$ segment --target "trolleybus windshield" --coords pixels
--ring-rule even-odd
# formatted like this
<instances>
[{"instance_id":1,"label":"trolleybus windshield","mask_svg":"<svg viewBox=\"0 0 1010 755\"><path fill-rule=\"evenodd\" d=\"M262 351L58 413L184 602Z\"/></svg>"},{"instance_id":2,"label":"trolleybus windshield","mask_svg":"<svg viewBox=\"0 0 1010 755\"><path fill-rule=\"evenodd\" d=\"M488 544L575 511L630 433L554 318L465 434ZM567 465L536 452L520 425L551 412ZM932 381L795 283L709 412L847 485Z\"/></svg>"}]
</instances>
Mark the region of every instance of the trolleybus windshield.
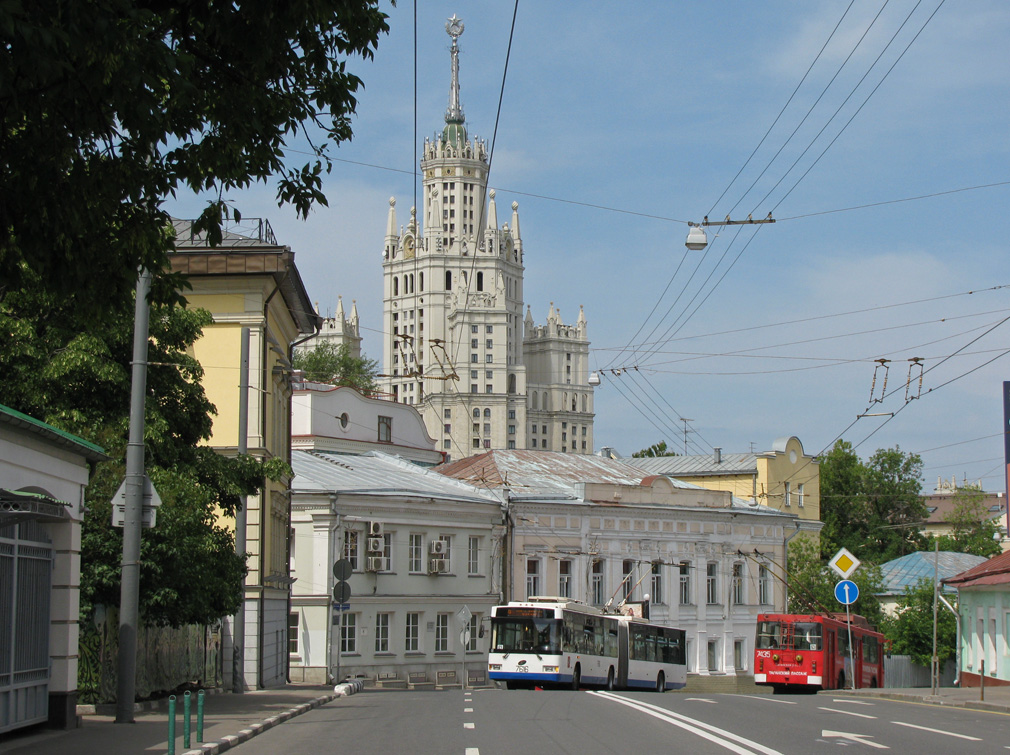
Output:
<instances>
[{"instance_id":1,"label":"trolleybus windshield","mask_svg":"<svg viewBox=\"0 0 1010 755\"><path fill-rule=\"evenodd\" d=\"M492 620L493 633L492 642L493 651L502 653L523 652L532 652L540 654L559 654L561 650L561 620L553 618L525 618L511 617L505 618L497 617Z\"/></svg>"}]
</instances>

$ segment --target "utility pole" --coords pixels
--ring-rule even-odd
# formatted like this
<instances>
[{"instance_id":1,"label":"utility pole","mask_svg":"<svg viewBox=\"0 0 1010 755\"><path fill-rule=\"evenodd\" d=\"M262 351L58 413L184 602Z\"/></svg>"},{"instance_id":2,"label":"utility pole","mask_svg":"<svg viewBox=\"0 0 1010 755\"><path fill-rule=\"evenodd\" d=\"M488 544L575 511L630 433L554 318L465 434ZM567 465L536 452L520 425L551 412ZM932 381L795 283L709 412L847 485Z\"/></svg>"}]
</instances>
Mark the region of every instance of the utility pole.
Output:
<instances>
[{"instance_id":1,"label":"utility pole","mask_svg":"<svg viewBox=\"0 0 1010 755\"><path fill-rule=\"evenodd\" d=\"M684 423L684 454L688 456L688 423L695 420L681 417L678 420Z\"/></svg>"},{"instance_id":2,"label":"utility pole","mask_svg":"<svg viewBox=\"0 0 1010 755\"><path fill-rule=\"evenodd\" d=\"M241 330L240 373L237 452L241 455L246 454L248 449L248 407L250 344L250 329L244 326ZM232 659L233 693L243 693L245 689L244 660L245 626L245 579L243 575L240 593L240 602L233 621L233 655ZM245 559L246 545L247 511L247 496L243 495L240 499L240 507L236 514L235 548L237 553Z\"/></svg>"},{"instance_id":3,"label":"utility pole","mask_svg":"<svg viewBox=\"0 0 1010 755\"><path fill-rule=\"evenodd\" d=\"M139 585L142 506L145 486L145 409L149 324L149 307L148 298L152 276L150 271L142 269L138 279L136 292L129 431L126 459L126 488L123 533L123 553L121 567L121 592L118 642L116 723L133 723L136 686L136 658L139 617Z\"/></svg>"}]
</instances>

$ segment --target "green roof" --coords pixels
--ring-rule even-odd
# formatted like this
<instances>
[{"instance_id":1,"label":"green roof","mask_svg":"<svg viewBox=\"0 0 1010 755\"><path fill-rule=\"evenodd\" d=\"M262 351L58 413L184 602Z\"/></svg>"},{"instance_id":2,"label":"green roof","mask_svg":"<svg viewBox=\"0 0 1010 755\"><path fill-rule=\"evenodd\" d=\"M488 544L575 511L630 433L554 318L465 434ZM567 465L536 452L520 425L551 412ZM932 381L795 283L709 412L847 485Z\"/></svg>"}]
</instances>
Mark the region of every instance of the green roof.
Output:
<instances>
[{"instance_id":1,"label":"green roof","mask_svg":"<svg viewBox=\"0 0 1010 755\"><path fill-rule=\"evenodd\" d=\"M9 407L0 404L0 422L28 428L37 434L77 451L92 461L101 461L108 458L103 448L84 439L55 427Z\"/></svg>"}]
</instances>

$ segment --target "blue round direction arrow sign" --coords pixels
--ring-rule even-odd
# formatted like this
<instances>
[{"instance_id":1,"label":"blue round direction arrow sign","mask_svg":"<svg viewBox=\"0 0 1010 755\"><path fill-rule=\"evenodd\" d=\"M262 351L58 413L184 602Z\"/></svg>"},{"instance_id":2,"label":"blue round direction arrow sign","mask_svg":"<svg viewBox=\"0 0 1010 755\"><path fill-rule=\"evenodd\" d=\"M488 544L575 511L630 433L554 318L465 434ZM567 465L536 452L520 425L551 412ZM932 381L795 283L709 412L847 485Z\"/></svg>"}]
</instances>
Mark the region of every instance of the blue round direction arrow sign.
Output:
<instances>
[{"instance_id":1,"label":"blue round direction arrow sign","mask_svg":"<svg viewBox=\"0 0 1010 755\"><path fill-rule=\"evenodd\" d=\"M859 587L851 580L846 579L841 581L836 584L834 592L836 598L842 605L851 605L858 599L859 593Z\"/></svg>"}]
</instances>

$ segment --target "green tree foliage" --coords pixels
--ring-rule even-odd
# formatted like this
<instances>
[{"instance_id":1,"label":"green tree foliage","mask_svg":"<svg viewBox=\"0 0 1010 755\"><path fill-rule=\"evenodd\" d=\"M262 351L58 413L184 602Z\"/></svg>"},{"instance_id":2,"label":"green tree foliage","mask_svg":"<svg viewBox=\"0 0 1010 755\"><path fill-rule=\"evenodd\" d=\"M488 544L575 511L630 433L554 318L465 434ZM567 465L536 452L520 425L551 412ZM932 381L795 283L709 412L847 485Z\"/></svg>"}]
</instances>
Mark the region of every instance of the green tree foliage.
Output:
<instances>
[{"instance_id":1,"label":"green tree foliage","mask_svg":"<svg viewBox=\"0 0 1010 755\"><path fill-rule=\"evenodd\" d=\"M346 344L336 345L331 342L323 342L310 349L295 351L293 368L304 371L307 380L342 386L349 386L366 395L375 392L377 388L378 362L364 357L352 357L349 348Z\"/></svg>"},{"instance_id":2,"label":"green tree foliage","mask_svg":"<svg viewBox=\"0 0 1010 755\"><path fill-rule=\"evenodd\" d=\"M998 522L993 520L985 503L986 494L978 487L958 487L954 494L954 506L944 519L951 527L951 533L938 536L940 550L968 553L990 558L1003 552L997 537L1000 530Z\"/></svg>"},{"instance_id":3,"label":"green tree foliage","mask_svg":"<svg viewBox=\"0 0 1010 755\"><path fill-rule=\"evenodd\" d=\"M139 267L163 270L171 242L164 232L170 219L160 204L182 188L215 196L197 220L196 230L208 232L211 244L220 239L221 224L229 211L221 192L277 177L277 199L305 216L314 204L325 204L321 178L333 165L326 149L352 137L350 121L362 81L347 69L348 57L371 58L387 23L377 0L245 0L241 3L193 0L165 3L146 0L15 0L0 3L0 162L0 289L19 290L34 272L58 295L74 297L79 309L99 310L128 301ZM285 148L294 140L314 156L303 166L288 164ZM177 291L179 281L162 280L161 295Z\"/></svg>"},{"instance_id":4,"label":"green tree foliage","mask_svg":"<svg viewBox=\"0 0 1010 755\"><path fill-rule=\"evenodd\" d=\"M146 624L209 623L236 610L245 560L235 555L233 534L216 521L217 511L233 516L242 495L256 492L265 475L276 476L280 471L275 463L267 467L251 457L225 458L201 443L209 437L214 409L199 382L204 371L186 351L210 321L208 312L158 304L151 309L146 429L146 466L164 502L157 515L157 526L143 532L141 559L141 615ZM7 292L0 301L0 332L9 336L0 346L0 393L9 406L103 446L112 460L99 464L85 493L87 512L82 526L81 616L87 619L95 604L119 604L122 531L110 526L111 500L125 474L125 452L128 435L133 329L133 304L109 313L105 318L82 321L72 307L41 287L36 277L31 288Z\"/></svg>"},{"instance_id":5,"label":"green tree foliage","mask_svg":"<svg viewBox=\"0 0 1010 755\"><path fill-rule=\"evenodd\" d=\"M933 581L925 578L915 585L907 587L904 594L898 599L896 616L887 618L883 625L883 632L892 643L892 652L903 655L909 655L915 663L928 667L931 662L933 642ZM942 603L937 609L937 655L941 667L956 654L956 621L953 614Z\"/></svg>"},{"instance_id":6,"label":"green tree foliage","mask_svg":"<svg viewBox=\"0 0 1010 755\"><path fill-rule=\"evenodd\" d=\"M633 453L631 457L638 458L665 457L679 455L675 452L668 449L665 439L645 449L640 450Z\"/></svg>"},{"instance_id":7,"label":"green tree foliage","mask_svg":"<svg viewBox=\"0 0 1010 755\"><path fill-rule=\"evenodd\" d=\"M850 443L839 440L830 452L820 460L820 489L821 517L825 524L821 534L822 557L828 558L844 545L864 562L879 564L926 547L926 538L919 532L928 512L922 499L920 479L922 462L917 455L904 453L898 448L877 450L865 463L860 460Z\"/></svg>"},{"instance_id":8,"label":"green tree foliage","mask_svg":"<svg viewBox=\"0 0 1010 755\"><path fill-rule=\"evenodd\" d=\"M788 544L788 586L789 592L788 609L789 613L844 613L845 608L834 597L834 588L841 578L827 565L813 539L804 535L799 535ZM852 613L861 614L874 626L880 626L884 617L877 595L883 591L883 578L879 567L865 562L849 577L859 588L859 599L849 608Z\"/></svg>"}]
</instances>

